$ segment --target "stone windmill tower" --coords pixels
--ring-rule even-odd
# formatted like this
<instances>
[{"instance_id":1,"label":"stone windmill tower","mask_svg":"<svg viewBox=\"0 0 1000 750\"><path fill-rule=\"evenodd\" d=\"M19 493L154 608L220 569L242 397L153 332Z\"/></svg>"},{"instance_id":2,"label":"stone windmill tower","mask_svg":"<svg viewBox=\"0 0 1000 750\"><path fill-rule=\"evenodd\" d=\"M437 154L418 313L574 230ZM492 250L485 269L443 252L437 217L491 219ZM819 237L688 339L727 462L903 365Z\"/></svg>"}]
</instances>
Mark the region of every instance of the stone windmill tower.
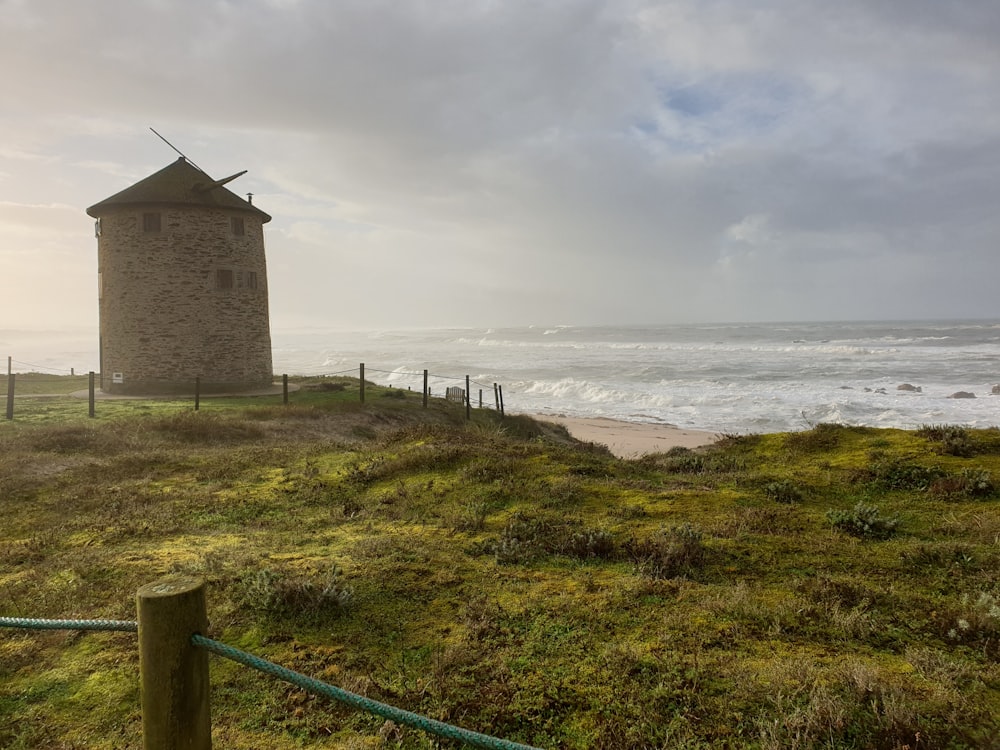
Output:
<instances>
[{"instance_id":1,"label":"stone windmill tower","mask_svg":"<svg viewBox=\"0 0 1000 750\"><path fill-rule=\"evenodd\" d=\"M101 391L120 394L160 394L192 392L197 377L204 392L244 391L271 385L273 378L263 226L271 217L223 186L245 172L218 181L213 179L182 156L170 165L86 210L94 219L98 243Z\"/></svg>"}]
</instances>

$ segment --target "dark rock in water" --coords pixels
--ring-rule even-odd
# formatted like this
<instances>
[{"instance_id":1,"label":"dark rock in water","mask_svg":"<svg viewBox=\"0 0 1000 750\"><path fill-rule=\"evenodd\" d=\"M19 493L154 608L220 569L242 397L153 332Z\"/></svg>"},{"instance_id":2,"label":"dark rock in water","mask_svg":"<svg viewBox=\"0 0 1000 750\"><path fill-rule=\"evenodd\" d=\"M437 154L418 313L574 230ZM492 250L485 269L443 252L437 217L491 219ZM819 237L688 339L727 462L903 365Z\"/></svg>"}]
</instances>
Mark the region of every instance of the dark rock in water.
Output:
<instances>
[{"instance_id":1,"label":"dark rock in water","mask_svg":"<svg viewBox=\"0 0 1000 750\"><path fill-rule=\"evenodd\" d=\"M1000 395L1000 384L996 385L995 384L992 388L991 393L995 395Z\"/></svg>"},{"instance_id":2,"label":"dark rock in water","mask_svg":"<svg viewBox=\"0 0 1000 750\"><path fill-rule=\"evenodd\" d=\"M922 387L913 385L908 383L904 383L897 386L897 390L902 391L906 391L915 392L919 393L922 392Z\"/></svg>"},{"instance_id":3,"label":"dark rock in water","mask_svg":"<svg viewBox=\"0 0 1000 750\"><path fill-rule=\"evenodd\" d=\"M959 399L963 399L974 398L976 397L974 393L962 391L953 393L948 398Z\"/></svg>"}]
</instances>

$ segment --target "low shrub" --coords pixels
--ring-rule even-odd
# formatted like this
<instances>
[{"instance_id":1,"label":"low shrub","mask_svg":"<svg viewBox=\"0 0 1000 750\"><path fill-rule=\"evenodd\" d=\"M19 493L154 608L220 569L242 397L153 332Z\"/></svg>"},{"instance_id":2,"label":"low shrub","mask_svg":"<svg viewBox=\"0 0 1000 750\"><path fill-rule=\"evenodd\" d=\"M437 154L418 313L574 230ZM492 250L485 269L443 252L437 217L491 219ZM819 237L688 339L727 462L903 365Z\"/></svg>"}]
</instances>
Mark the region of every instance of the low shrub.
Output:
<instances>
[{"instance_id":1,"label":"low shrub","mask_svg":"<svg viewBox=\"0 0 1000 750\"><path fill-rule=\"evenodd\" d=\"M988 592L982 592L974 599L967 594L963 594L956 612L949 618L950 626L946 634L947 641L982 647L987 657L994 658L1000 654L1000 599Z\"/></svg>"},{"instance_id":2,"label":"low shrub","mask_svg":"<svg viewBox=\"0 0 1000 750\"><path fill-rule=\"evenodd\" d=\"M911 464L898 460L886 460L879 454L875 454L872 463L869 467L858 472L855 479L871 485L874 489L882 491L905 490L926 491L934 481L945 475L941 469Z\"/></svg>"},{"instance_id":3,"label":"low shrub","mask_svg":"<svg viewBox=\"0 0 1000 750\"><path fill-rule=\"evenodd\" d=\"M593 558L612 559L617 555L617 547L610 532L600 529L588 529L572 521L560 521L532 516L517 511L494 542L486 545L486 549L494 554L498 564L515 564L529 562L545 554L560 554L579 559L589 559Z\"/></svg>"},{"instance_id":4,"label":"low shrub","mask_svg":"<svg viewBox=\"0 0 1000 750\"><path fill-rule=\"evenodd\" d=\"M95 450L99 437L97 427L93 425L79 425L71 424L51 427L43 431L28 434L26 447L38 451L69 454L86 452Z\"/></svg>"},{"instance_id":5,"label":"low shrub","mask_svg":"<svg viewBox=\"0 0 1000 750\"><path fill-rule=\"evenodd\" d=\"M279 614L315 616L324 613L336 613L348 608L353 599L354 592L351 586L344 584L342 570L334 563L318 578L300 574L288 576L266 568L247 575L243 581L243 603L253 609Z\"/></svg>"},{"instance_id":6,"label":"low shrub","mask_svg":"<svg viewBox=\"0 0 1000 750\"><path fill-rule=\"evenodd\" d=\"M636 467L643 470L658 470L678 474L724 474L745 471L748 463L744 457L716 451L697 451L677 446L662 454L650 454L637 460Z\"/></svg>"},{"instance_id":7,"label":"low shrub","mask_svg":"<svg viewBox=\"0 0 1000 750\"><path fill-rule=\"evenodd\" d=\"M887 539L895 533L900 523L900 519L896 516L888 518L880 516L878 507L858 502L851 511L831 509L827 511L826 517L835 528L856 537L876 539Z\"/></svg>"},{"instance_id":8,"label":"low shrub","mask_svg":"<svg viewBox=\"0 0 1000 750\"><path fill-rule=\"evenodd\" d=\"M981 499L991 496L996 489L988 470L967 467L962 469L958 475L951 475L937 479L929 487L930 493L939 498L948 500Z\"/></svg>"},{"instance_id":9,"label":"low shrub","mask_svg":"<svg viewBox=\"0 0 1000 750\"><path fill-rule=\"evenodd\" d=\"M385 456L367 456L360 461L348 467L345 472L344 481L359 487L366 487L386 478L385 466L388 462Z\"/></svg>"},{"instance_id":10,"label":"low shrub","mask_svg":"<svg viewBox=\"0 0 1000 750\"><path fill-rule=\"evenodd\" d=\"M977 453L975 442L969 430L961 426L945 425L923 425L916 431L917 435L938 444L936 450L942 454L963 457L971 457Z\"/></svg>"},{"instance_id":11,"label":"low shrub","mask_svg":"<svg viewBox=\"0 0 1000 750\"><path fill-rule=\"evenodd\" d=\"M304 385L303 389L307 390L325 392L342 392L346 390L346 386L343 382L338 382L320 381L322 382Z\"/></svg>"},{"instance_id":12,"label":"low shrub","mask_svg":"<svg viewBox=\"0 0 1000 750\"><path fill-rule=\"evenodd\" d=\"M567 540L564 551L567 555L581 559L608 559L614 557L616 553L616 547L613 536L610 532L600 529L585 529L571 534Z\"/></svg>"},{"instance_id":13,"label":"low shrub","mask_svg":"<svg viewBox=\"0 0 1000 750\"><path fill-rule=\"evenodd\" d=\"M489 504L479 499L473 499L463 504L453 512L447 515L446 521L453 532L477 532L483 530L489 511Z\"/></svg>"},{"instance_id":14,"label":"low shrub","mask_svg":"<svg viewBox=\"0 0 1000 750\"><path fill-rule=\"evenodd\" d=\"M766 484L763 489L765 495L770 499L779 503L790 504L802 502L804 498L803 493L795 486L791 483L786 481L779 481Z\"/></svg>"},{"instance_id":15,"label":"low shrub","mask_svg":"<svg viewBox=\"0 0 1000 750\"><path fill-rule=\"evenodd\" d=\"M539 503L542 507L549 508L571 507L579 505L585 498L584 488L580 481L574 477L568 476L542 481L539 488L541 499Z\"/></svg>"},{"instance_id":16,"label":"low shrub","mask_svg":"<svg viewBox=\"0 0 1000 750\"><path fill-rule=\"evenodd\" d=\"M191 411L182 411L150 422L148 428L184 443L203 444L228 444L258 440L264 436L264 430L258 424L245 420L231 418L215 414Z\"/></svg>"},{"instance_id":17,"label":"low shrub","mask_svg":"<svg viewBox=\"0 0 1000 750\"><path fill-rule=\"evenodd\" d=\"M828 451L837 447L842 432L845 428L841 425L829 423L820 423L808 431L789 433L785 438L785 444L789 449L804 453Z\"/></svg>"},{"instance_id":18,"label":"low shrub","mask_svg":"<svg viewBox=\"0 0 1000 750\"><path fill-rule=\"evenodd\" d=\"M667 471L675 473L684 473L697 474L707 472L709 464L705 456L683 448L680 452L672 448L659 463L659 467Z\"/></svg>"},{"instance_id":19,"label":"low shrub","mask_svg":"<svg viewBox=\"0 0 1000 750\"><path fill-rule=\"evenodd\" d=\"M941 543L933 544L925 543L909 547L900 552L900 560L908 567L918 571L940 571L947 572L956 569L963 571L976 571L982 567L982 563L976 554L974 546L966 543Z\"/></svg>"},{"instance_id":20,"label":"low shrub","mask_svg":"<svg viewBox=\"0 0 1000 750\"><path fill-rule=\"evenodd\" d=\"M642 541L630 540L626 545L626 552L636 565L637 572L645 577L655 579L665 579L691 576L703 569L707 560L707 549L703 540L704 534L700 528L689 523L663 529L652 537Z\"/></svg>"},{"instance_id":21,"label":"low shrub","mask_svg":"<svg viewBox=\"0 0 1000 750\"><path fill-rule=\"evenodd\" d=\"M460 476L462 480L487 484L495 482L506 483L514 481L518 478L520 470L519 462L510 456L499 456L487 454L486 456L475 458L461 470Z\"/></svg>"}]
</instances>

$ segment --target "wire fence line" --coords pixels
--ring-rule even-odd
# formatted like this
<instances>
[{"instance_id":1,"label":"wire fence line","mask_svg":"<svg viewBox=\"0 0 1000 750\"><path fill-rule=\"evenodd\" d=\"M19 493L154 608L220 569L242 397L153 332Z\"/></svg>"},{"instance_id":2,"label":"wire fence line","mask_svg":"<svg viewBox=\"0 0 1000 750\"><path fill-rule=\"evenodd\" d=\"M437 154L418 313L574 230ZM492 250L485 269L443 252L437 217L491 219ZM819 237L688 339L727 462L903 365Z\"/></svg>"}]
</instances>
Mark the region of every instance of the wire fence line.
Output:
<instances>
[{"instance_id":1,"label":"wire fence line","mask_svg":"<svg viewBox=\"0 0 1000 750\"><path fill-rule=\"evenodd\" d=\"M76 374L75 368L66 369L36 364L9 358L8 365L32 368L27 372L20 371L15 374L25 375L30 374L32 383L60 383L66 375L84 377L87 373ZM322 367L302 369L294 375L309 377L332 377L350 375L358 371L357 368L353 368L331 372ZM389 370L374 368L366 368L367 372L383 374L392 377L407 376L417 378L421 377L426 373L419 371L413 371L400 368ZM427 376L438 381L463 381L467 377L431 373L427 372ZM483 389L490 389L494 385L472 380L471 383ZM51 375L51 378L36 377L39 375Z\"/></svg>"},{"instance_id":2,"label":"wire fence line","mask_svg":"<svg viewBox=\"0 0 1000 750\"><path fill-rule=\"evenodd\" d=\"M460 741L472 746L489 750L540 750L533 747L469 730L386 704L331 685L194 632L190 637L190 644L210 652L294 685L312 694L331 699L396 723L418 729L440 737ZM0 617L0 627L18 629L139 632L139 621L49 619Z\"/></svg>"},{"instance_id":3,"label":"wire fence line","mask_svg":"<svg viewBox=\"0 0 1000 750\"><path fill-rule=\"evenodd\" d=\"M408 371L399 369L390 371L366 367L366 372L376 372L391 375L408 375L416 377L422 377L424 373ZM465 381L466 376L451 376L429 373L427 377L431 377L441 380ZM483 388L492 388L493 384L485 384L471 379L471 383Z\"/></svg>"},{"instance_id":4,"label":"wire fence line","mask_svg":"<svg viewBox=\"0 0 1000 750\"><path fill-rule=\"evenodd\" d=\"M76 377L86 377L87 373L76 374L74 370L61 370L57 368L46 368L54 372L41 372L44 366L12 360L16 364L36 368L26 373L22 372L14 373L20 375L32 375L31 382L36 383L57 383L64 382L65 375L59 375L60 372L71 373ZM292 377L330 377L355 375L358 371L358 367L331 372L318 367L311 372L306 371L294 373ZM377 373L392 376L402 376L421 377L425 374L421 371L413 371L400 369L388 370L366 367L366 373ZM440 380L464 381L467 376L458 376L438 374L428 372L428 377ZM471 383L485 389L492 388L493 384L484 383L471 379ZM48 378L37 377L37 375L52 375Z\"/></svg>"},{"instance_id":5,"label":"wire fence line","mask_svg":"<svg viewBox=\"0 0 1000 750\"><path fill-rule=\"evenodd\" d=\"M333 372L328 372L323 367L317 368L308 368L295 374L302 376L329 377L354 374L359 370L355 368ZM416 378L423 378L424 372L399 368L388 370L365 366L365 373L377 373L392 376L408 376ZM464 381L467 376L457 376L432 373L428 371L428 377L440 380ZM493 388L493 384L484 383L474 380L470 380L474 384L485 389Z\"/></svg>"},{"instance_id":6,"label":"wire fence line","mask_svg":"<svg viewBox=\"0 0 1000 750\"><path fill-rule=\"evenodd\" d=\"M45 370L51 371L54 373L71 373L75 372L75 369L57 368L29 363L10 358L10 363L22 366L34 368L33 371L38 372Z\"/></svg>"},{"instance_id":7,"label":"wire fence line","mask_svg":"<svg viewBox=\"0 0 1000 750\"><path fill-rule=\"evenodd\" d=\"M422 378L422 382L418 381L416 391L422 393L426 409L428 398L432 396L432 380L435 388L443 384L464 381L464 386L445 386L445 396L447 400L462 401L467 406L467 419L471 419L469 412L473 405L473 386L479 387L478 408L494 409L503 417L505 412L502 386L497 383L488 384L473 380L468 376L456 376L431 373L427 370L415 371L399 368L391 370L367 367L361 362L358 367L344 370L297 374L298 377L328 378L341 376L358 377L360 401L364 404L367 373L376 373L387 376L388 383L379 387L403 389L401 383L391 381L395 378ZM64 374L28 372L31 377L23 381L28 383L28 393L17 394L17 374L9 370L7 382L7 395L6 418L12 421L14 417L14 399L80 395L83 391L72 394L53 388L53 393L40 392L38 386L46 384L67 384ZM151 400L186 400L194 395L194 410L199 410L201 395L239 395L239 393L201 393L201 377L196 377L187 387L182 383L170 384L179 390L175 393L146 394ZM88 380L89 417L96 416L95 400L98 396L96 372L82 373L78 376L72 371L73 376ZM289 404L289 376L285 373L281 377L283 403ZM101 398L126 395L134 399L143 399L142 393L106 394L102 391ZM271 388L245 394L249 396L276 395ZM484 398L484 391L493 391L493 398ZM415 390L408 385L406 390ZM30 363L21 363L33 367Z\"/></svg>"}]
</instances>

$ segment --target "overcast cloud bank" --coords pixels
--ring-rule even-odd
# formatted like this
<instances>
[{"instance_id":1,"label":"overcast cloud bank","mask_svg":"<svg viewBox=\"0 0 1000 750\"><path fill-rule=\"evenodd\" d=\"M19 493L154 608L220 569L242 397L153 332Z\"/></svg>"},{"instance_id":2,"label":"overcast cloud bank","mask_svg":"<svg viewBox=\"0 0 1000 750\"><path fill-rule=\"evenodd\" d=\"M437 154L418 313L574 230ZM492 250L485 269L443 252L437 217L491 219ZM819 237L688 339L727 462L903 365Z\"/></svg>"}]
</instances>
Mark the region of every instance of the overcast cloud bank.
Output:
<instances>
[{"instance_id":1,"label":"overcast cloud bank","mask_svg":"<svg viewBox=\"0 0 1000 750\"><path fill-rule=\"evenodd\" d=\"M168 164L176 155L146 129L152 125L214 177L250 170L229 186L275 217L266 233L273 326L379 327L653 322L996 317L1000 188L1000 6L993 2L735 2L402 2L283 0L66 3L53 0L0 0L0 64L6 72L0 114L0 292L10 328L96 325L96 246L85 208Z\"/></svg>"}]
</instances>

